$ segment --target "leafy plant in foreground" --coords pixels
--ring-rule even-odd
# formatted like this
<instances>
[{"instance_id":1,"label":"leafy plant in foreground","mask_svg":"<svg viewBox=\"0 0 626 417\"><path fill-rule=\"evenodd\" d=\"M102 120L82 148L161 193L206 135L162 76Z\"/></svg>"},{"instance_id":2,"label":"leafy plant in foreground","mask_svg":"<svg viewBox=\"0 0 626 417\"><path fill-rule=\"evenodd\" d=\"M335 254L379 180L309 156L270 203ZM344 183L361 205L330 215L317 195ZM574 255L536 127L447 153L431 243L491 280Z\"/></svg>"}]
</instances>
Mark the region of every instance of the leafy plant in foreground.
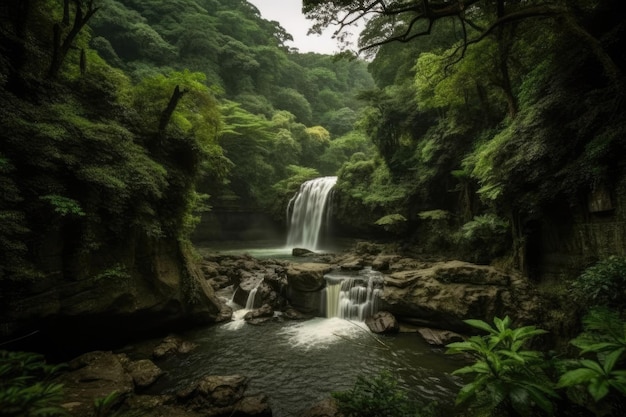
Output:
<instances>
[{"instance_id":1,"label":"leafy plant in foreground","mask_svg":"<svg viewBox=\"0 0 626 417\"><path fill-rule=\"evenodd\" d=\"M42 356L34 353L20 352L0 351L0 415L4 416L35 417L49 417L64 416L68 414L60 405L62 398L62 385L51 382L50 378L59 370L59 366L47 365Z\"/></svg>"},{"instance_id":2,"label":"leafy plant in foreground","mask_svg":"<svg viewBox=\"0 0 626 417\"><path fill-rule=\"evenodd\" d=\"M447 354L463 353L472 355L474 363L456 370L453 374L462 375L474 375L474 380L463 387L457 395L456 405L468 405L471 412L494 416L511 415L530 416L536 408L549 415L553 414L552 400L558 398L553 385L542 368L543 361L541 352L523 349L527 340L547 332L534 326L526 326L515 329L511 328L511 320L508 316L503 319L494 318L494 327L481 320L465 320L468 325L488 333L483 336L472 336L466 341L447 344Z\"/></svg>"},{"instance_id":3,"label":"leafy plant in foreground","mask_svg":"<svg viewBox=\"0 0 626 417\"><path fill-rule=\"evenodd\" d=\"M434 415L434 410L432 405L425 407L418 403L409 399L406 392L397 386L397 382L389 372L383 372L373 378L359 376L351 391L331 393L337 403L339 411L347 417L424 417Z\"/></svg>"},{"instance_id":4,"label":"leafy plant in foreground","mask_svg":"<svg viewBox=\"0 0 626 417\"><path fill-rule=\"evenodd\" d=\"M584 358L573 362L577 367L562 374L556 387L565 388L580 386L584 387L595 403L608 399L611 400L611 391L617 396L626 396L626 371L624 364L626 349L626 324L615 312L605 309L593 309L583 320L584 332L570 342L580 350L580 355L593 354L596 359Z\"/></svg>"}]
</instances>

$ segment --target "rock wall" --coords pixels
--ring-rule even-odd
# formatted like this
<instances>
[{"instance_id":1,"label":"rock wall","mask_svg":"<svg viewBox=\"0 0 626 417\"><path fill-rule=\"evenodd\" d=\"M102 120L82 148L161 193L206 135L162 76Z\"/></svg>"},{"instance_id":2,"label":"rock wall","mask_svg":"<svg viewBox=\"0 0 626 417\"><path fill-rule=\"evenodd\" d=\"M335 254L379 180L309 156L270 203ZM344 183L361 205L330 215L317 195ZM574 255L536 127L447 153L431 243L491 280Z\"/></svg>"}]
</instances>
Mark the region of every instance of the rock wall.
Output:
<instances>
[{"instance_id":1,"label":"rock wall","mask_svg":"<svg viewBox=\"0 0 626 417\"><path fill-rule=\"evenodd\" d=\"M539 280L568 279L575 278L582 270L599 260L612 255L626 256L626 175L613 185L600 185L586 196L575 206L554 207L541 221L530 225L528 244L528 255L529 277Z\"/></svg>"},{"instance_id":2,"label":"rock wall","mask_svg":"<svg viewBox=\"0 0 626 417\"><path fill-rule=\"evenodd\" d=\"M127 241L123 246L107 247L69 259L62 260L63 249L47 253L45 265L60 267L33 281L8 284L3 281L0 298L0 340L13 340L29 334L21 342L27 348L34 350L56 351L67 354L97 345L107 344L170 327L214 322L223 306L177 240L135 238ZM17 348L19 344L12 343L9 348Z\"/></svg>"}]
</instances>

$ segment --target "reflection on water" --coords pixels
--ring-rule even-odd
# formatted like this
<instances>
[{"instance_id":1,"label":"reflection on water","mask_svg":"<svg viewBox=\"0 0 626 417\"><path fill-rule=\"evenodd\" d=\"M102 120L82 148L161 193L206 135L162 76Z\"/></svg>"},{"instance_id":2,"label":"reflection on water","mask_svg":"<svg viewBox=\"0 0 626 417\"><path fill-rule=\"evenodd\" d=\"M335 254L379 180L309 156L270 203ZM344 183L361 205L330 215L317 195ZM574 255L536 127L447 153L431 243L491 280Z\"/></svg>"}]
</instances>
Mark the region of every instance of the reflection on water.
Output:
<instances>
[{"instance_id":1,"label":"reflection on water","mask_svg":"<svg viewBox=\"0 0 626 417\"><path fill-rule=\"evenodd\" d=\"M390 371L413 396L427 402L431 400L450 405L460 385L460 379L449 374L460 365L439 350L432 349L417 334L403 334L387 337L373 336L362 324L336 318L317 318L302 322L283 322L279 320L258 326L247 324L240 320L186 333L183 337L198 344L198 348L189 354L170 358L156 363L168 373L158 381L155 390L175 391L186 386L204 375L225 375L240 374L250 378L247 393L251 395L261 393L268 396L274 417L298 416L304 409L329 396L331 392L351 389L358 375L375 375L384 370Z\"/></svg>"}]
</instances>

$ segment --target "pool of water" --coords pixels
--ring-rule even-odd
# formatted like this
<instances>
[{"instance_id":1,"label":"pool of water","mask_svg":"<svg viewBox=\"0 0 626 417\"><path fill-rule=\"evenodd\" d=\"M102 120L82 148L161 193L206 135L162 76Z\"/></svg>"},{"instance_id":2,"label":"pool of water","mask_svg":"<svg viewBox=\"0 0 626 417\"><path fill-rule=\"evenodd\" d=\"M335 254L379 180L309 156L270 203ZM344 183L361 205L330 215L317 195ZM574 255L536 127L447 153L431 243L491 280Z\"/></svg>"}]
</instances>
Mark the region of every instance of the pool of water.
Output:
<instances>
[{"instance_id":1,"label":"pool of water","mask_svg":"<svg viewBox=\"0 0 626 417\"><path fill-rule=\"evenodd\" d=\"M385 337L375 336L361 323L335 318L317 318L303 322L275 321L259 325L248 324L237 318L242 316L243 311L239 310L233 321L182 334L183 338L198 344L198 348L187 354L166 359L157 363L167 374L158 380L154 391L173 392L188 385L205 375L227 375L240 374L249 378L247 394L264 394L268 396L274 417L297 416L317 402L329 396L331 392L347 390L353 386L358 376L377 375L384 370L391 373L413 398L426 402L435 401L444 406L451 405L462 381L450 373L462 365L457 360L428 345L416 333L406 333Z\"/></svg>"}]
</instances>

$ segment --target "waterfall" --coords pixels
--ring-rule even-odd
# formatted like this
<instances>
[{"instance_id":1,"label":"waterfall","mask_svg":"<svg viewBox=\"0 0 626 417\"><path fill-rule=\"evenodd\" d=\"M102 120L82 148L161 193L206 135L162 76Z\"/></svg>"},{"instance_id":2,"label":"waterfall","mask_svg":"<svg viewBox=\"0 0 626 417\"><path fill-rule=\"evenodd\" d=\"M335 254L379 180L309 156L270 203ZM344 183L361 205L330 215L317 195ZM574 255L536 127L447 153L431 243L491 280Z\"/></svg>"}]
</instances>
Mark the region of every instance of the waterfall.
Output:
<instances>
[{"instance_id":1,"label":"waterfall","mask_svg":"<svg viewBox=\"0 0 626 417\"><path fill-rule=\"evenodd\" d=\"M333 176L327 176L307 181L301 185L300 189L289 202L287 209L287 217L289 220L289 228L287 242L287 246L292 248L296 247L304 248L317 251L321 235L324 226L328 224L330 213L329 205L331 192L338 178Z\"/></svg>"},{"instance_id":2,"label":"waterfall","mask_svg":"<svg viewBox=\"0 0 626 417\"><path fill-rule=\"evenodd\" d=\"M329 275L325 276L327 283L324 300L325 304L326 316L330 318L337 317L345 319L363 321L377 312L380 295L382 291L381 287L382 279L377 275L366 271L366 276L356 276L356 277Z\"/></svg>"},{"instance_id":3,"label":"waterfall","mask_svg":"<svg viewBox=\"0 0 626 417\"><path fill-rule=\"evenodd\" d=\"M255 297L259 286L262 281L260 281L258 285L254 288L250 290L248 296L245 307L245 310L250 310L254 309Z\"/></svg>"}]
</instances>

